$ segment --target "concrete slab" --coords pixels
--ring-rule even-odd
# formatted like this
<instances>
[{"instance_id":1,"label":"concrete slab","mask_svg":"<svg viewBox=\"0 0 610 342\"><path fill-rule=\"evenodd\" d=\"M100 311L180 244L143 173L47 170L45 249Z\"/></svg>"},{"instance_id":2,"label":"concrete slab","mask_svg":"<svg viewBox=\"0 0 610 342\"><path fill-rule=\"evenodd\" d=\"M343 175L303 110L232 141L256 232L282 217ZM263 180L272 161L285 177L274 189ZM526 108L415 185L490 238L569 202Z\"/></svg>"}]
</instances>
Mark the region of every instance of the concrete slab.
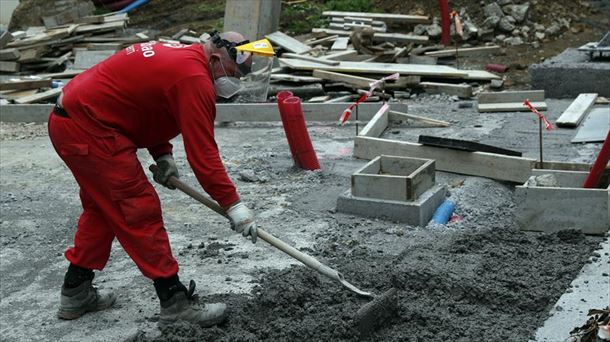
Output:
<instances>
[{"instance_id":1,"label":"concrete slab","mask_svg":"<svg viewBox=\"0 0 610 342\"><path fill-rule=\"evenodd\" d=\"M561 181L557 187L517 186L515 190L515 202L517 207L515 212L516 220L522 230L553 232L566 229L580 229L584 234L603 235L610 227L610 186L606 189L582 189L582 180L588 172L544 170L532 172L535 174L559 174Z\"/></svg>"},{"instance_id":2,"label":"concrete slab","mask_svg":"<svg viewBox=\"0 0 610 342\"><path fill-rule=\"evenodd\" d=\"M368 217L387 219L392 221L403 222L415 226L426 226L436 209L445 199L446 189L445 185L438 185L423 193L417 200L408 202L385 200L352 196L349 189L337 199L337 211L345 213Z\"/></svg>"},{"instance_id":3,"label":"concrete slab","mask_svg":"<svg viewBox=\"0 0 610 342\"><path fill-rule=\"evenodd\" d=\"M583 325L587 319L587 313L589 309L600 309L610 304L610 236L601 244L601 248L594 253L590 263L585 264L580 273L571 283L569 288L559 299L549 312L550 316L536 332L534 341L541 342L547 342L566 341L569 336L569 332L575 327Z\"/></svg>"},{"instance_id":4,"label":"concrete slab","mask_svg":"<svg viewBox=\"0 0 610 342\"><path fill-rule=\"evenodd\" d=\"M532 80L532 88L537 89L545 89L547 97L555 98L576 97L581 93L597 93L602 96L610 97L610 62L602 60L589 60L587 54L574 49L567 49L562 53L540 64L534 64L529 69Z\"/></svg>"}]
</instances>

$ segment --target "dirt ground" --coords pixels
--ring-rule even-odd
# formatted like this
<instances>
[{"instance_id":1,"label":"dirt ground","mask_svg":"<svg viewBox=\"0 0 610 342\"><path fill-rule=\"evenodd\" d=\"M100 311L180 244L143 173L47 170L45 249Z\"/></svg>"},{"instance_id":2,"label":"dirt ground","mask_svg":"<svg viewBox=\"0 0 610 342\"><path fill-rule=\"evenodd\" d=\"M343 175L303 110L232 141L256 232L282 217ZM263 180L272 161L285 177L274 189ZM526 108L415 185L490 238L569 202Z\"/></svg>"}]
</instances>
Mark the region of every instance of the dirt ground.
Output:
<instances>
[{"instance_id":1,"label":"dirt ground","mask_svg":"<svg viewBox=\"0 0 610 342\"><path fill-rule=\"evenodd\" d=\"M181 279L195 279L203 301L225 301L231 309L228 322L209 330L182 324L160 332L156 327L159 305L150 280L143 277L119 245L115 245L108 267L96 276L96 284L119 294L117 307L70 322L55 319L59 289L67 264L61 253L71 242L80 209L76 184L49 144L44 125L4 124L0 124L1 185L0 261L1 286L0 292L1 334L6 341L331 341L496 341L526 341L545 320L550 309L600 243L601 237L587 237L575 230L551 234L518 231L514 219L513 185L488 179L437 172L437 183L449 185L450 197L458 203L456 214L464 219L445 226L414 227L393 222L335 213L336 196L350 187L349 175L366 162L351 157L355 127L313 123L308 127L323 168L317 172L294 170L280 124L236 123L217 127L217 138L226 165L244 200L256 211L260 225L300 249L339 269L351 283L377 294L395 285L399 290L397 314L367 337L361 337L353 326L354 313L366 302L261 242L254 245L228 230L227 222L184 195L158 187L172 247L181 267ZM470 101L453 101L445 96L424 96L409 102L411 112L453 122L449 128L425 128L412 123L393 126L383 136L397 140L414 141L419 133L469 139L521 151L528 157L537 157L537 127L534 117L525 113L477 114L474 108L458 108ZM574 131L559 129L545 135L545 158L562 161L592 162L601 144L569 144ZM176 139L176 157L186 182L197 184L187 165L181 141ZM571 101L548 100L550 119L556 119ZM144 167L150 163L150 156L140 155Z\"/></svg>"}]
</instances>

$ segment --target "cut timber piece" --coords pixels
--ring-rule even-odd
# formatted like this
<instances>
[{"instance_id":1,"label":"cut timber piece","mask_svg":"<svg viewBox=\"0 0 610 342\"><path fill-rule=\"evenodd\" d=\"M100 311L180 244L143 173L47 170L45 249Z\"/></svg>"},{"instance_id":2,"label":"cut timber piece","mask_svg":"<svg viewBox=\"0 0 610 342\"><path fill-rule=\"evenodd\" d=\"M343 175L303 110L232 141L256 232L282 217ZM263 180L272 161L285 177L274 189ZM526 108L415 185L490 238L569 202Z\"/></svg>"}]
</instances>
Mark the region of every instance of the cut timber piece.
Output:
<instances>
[{"instance_id":1,"label":"cut timber piece","mask_svg":"<svg viewBox=\"0 0 610 342\"><path fill-rule=\"evenodd\" d=\"M314 57L305 55L301 55L292 53L285 53L281 56L284 57L301 60L308 61L316 63L328 65L332 66L336 66L340 64L340 62L339 61L335 61L324 59Z\"/></svg>"},{"instance_id":2,"label":"cut timber piece","mask_svg":"<svg viewBox=\"0 0 610 342\"><path fill-rule=\"evenodd\" d=\"M382 155L375 158L357 171L351 177L351 195L360 197L399 201L411 201L415 200L426 191L434 186L435 182L435 171L434 160L417 158L399 157Z\"/></svg>"},{"instance_id":3,"label":"cut timber piece","mask_svg":"<svg viewBox=\"0 0 610 342\"><path fill-rule=\"evenodd\" d=\"M341 38L337 38L331 47L331 51L346 50L349 42L349 37L339 37Z\"/></svg>"},{"instance_id":4,"label":"cut timber piece","mask_svg":"<svg viewBox=\"0 0 610 342\"><path fill-rule=\"evenodd\" d=\"M331 98L330 97L329 95L325 95L323 96L319 96L313 97L306 102L314 103L318 103L327 101Z\"/></svg>"},{"instance_id":5,"label":"cut timber piece","mask_svg":"<svg viewBox=\"0 0 610 342\"><path fill-rule=\"evenodd\" d=\"M125 21L113 21L109 22L99 25L95 24L89 25L82 25L77 27L75 31L77 33L84 33L103 32L123 29L126 26Z\"/></svg>"},{"instance_id":6,"label":"cut timber piece","mask_svg":"<svg viewBox=\"0 0 610 342\"><path fill-rule=\"evenodd\" d=\"M345 84L360 88L369 88L371 83L376 81L375 79L364 77L340 73L322 70L314 70L312 76L331 81L345 83ZM401 76L397 81L389 81L385 84L385 88L388 89L403 88L410 85L415 85L419 84L420 80L419 76Z\"/></svg>"},{"instance_id":7,"label":"cut timber piece","mask_svg":"<svg viewBox=\"0 0 610 342\"><path fill-rule=\"evenodd\" d=\"M123 45L123 43L90 43L86 45L87 50L90 51L113 51L115 52L121 49Z\"/></svg>"},{"instance_id":8,"label":"cut timber piece","mask_svg":"<svg viewBox=\"0 0 610 342\"><path fill-rule=\"evenodd\" d=\"M0 72L7 72L11 73L14 72L18 72L20 69L20 64L16 62L6 61L0 61Z\"/></svg>"},{"instance_id":9,"label":"cut timber piece","mask_svg":"<svg viewBox=\"0 0 610 342\"><path fill-rule=\"evenodd\" d=\"M55 88L46 91L29 96L22 97L14 101L18 104L28 104L53 98L59 96L62 90L61 88Z\"/></svg>"},{"instance_id":10,"label":"cut timber piece","mask_svg":"<svg viewBox=\"0 0 610 342\"><path fill-rule=\"evenodd\" d=\"M102 51L78 51L75 56L74 69L88 69L111 56L116 52L112 50Z\"/></svg>"},{"instance_id":11,"label":"cut timber piece","mask_svg":"<svg viewBox=\"0 0 610 342\"><path fill-rule=\"evenodd\" d=\"M295 53L300 54L305 53L313 49L309 46L279 31L277 31L272 33L265 36L268 39L273 43L280 46L286 50Z\"/></svg>"},{"instance_id":12,"label":"cut timber piece","mask_svg":"<svg viewBox=\"0 0 610 342\"><path fill-rule=\"evenodd\" d=\"M433 51L425 52L425 56L440 57L462 56L488 54L501 53L502 49L500 46L495 45L489 46L466 48L462 48L454 49L449 49L437 51Z\"/></svg>"},{"instance_id":13,"label":"cut timber piece","mask_svg":"<svg viewBox=\"0 0 610 342\"><path fill-rule=\"evenodd\" d=\"M421 82L420 85L424 88L427 93L444 93L450 95L455 95L461 98L472 98L472 86L465 84L438 83L434 82Z\"/></svg>"},{"instance_id":14,"label":"cut timber piece","mask_svg":"<svg viewBox=\"0 0 610 342\"><path fill-rule=\"evenodd\" d=\"M515 216L517 222L522 230L544 231L548 233L566 229L579 228L584 234L602 235L607 232L610 227L610 187L603 189L585 189L581 187L589 172L583 172L548 170L532 170L534 176L546 174L553 174L559 183L556 187L543 187L523 185L515 187L515 201L516 205Z\"/></svg>"},{"instance_id":15,"label":"cut timber piece","mask_svg":"<svg viewBox=\"0 0 610 342\"><path fill-rule=\"evenodd\" d=\"M268 96L275 95L282 91L290 91L294 96L303 97L307 97L320 96L325 94L324 90L321 84L317 83L312 83L310 84L302 85L298 84L289 86L285 85L271 84L268 90Z\"/></svg>"},{"instance_id":16,"label":"cut timber piece","mask_svg":"<svg viewBox=\"0 0 610 342\"><path fill-rule=\"evenodd\" d=\"M319 58L330 60L340 60L340 61L344 60L348 61L350 57L357 56L358 54L356 50L348 50L344 51L333 53L323 56Z\"/></svg>"},{"instance_id":17,"label":"cut timber piece","mask_svg":"<svg viewBox=\"0 0 610 342\"><path fill-rule=\"evenodd\" d=\"M510 150L493 146L476 142L463 140L429 136L425 135L420 135L418 141L420 143L424 145L431 146L442 147L452 149L474 152L476 151L500 154L505 155L521 157L523 153L516 151Z\"/></svg>"},{"instance_id":18,"label":"cut timber piece","mask_svg":"<svg viewBox=\"0 0 610 342\"><path fill-rule=\"evenodd\" d=\"M24 49L20 50L20 54L19 61L21 63L33 62L38 60L39 59L47 52L47 48L45 47L38 47L36 48L32 48Z\"/></svg>"},{"instance_id":19,"label":"cut timber piece","mask_svg":"<svg viewBox=\"0 0 610 342\"><path fill-rule=\"evenodd\" d=\"M608 132L610 129L610 107L606 106L592 109L574 137L571 141L573 143L600 142L604 142Z\"/></svg>"},{"instance_id":20,"label":"cut timber piece","mask_svg":"<svg viewBox=\"0 0 610 342\"><path fill-rule=\"evenodd\" d=\"M509 103L518 102L523 103L524 100L527 99L531 102L541 102L545 100L545 94L544 90L531 90L527 91L514 91L492 92L483 92L478 95L479 103Z\"/></svg>"},{"instance_id":21,"label":"cut timber piece","mask_svg":"<svg viewBox=\"0 0 610 342\"><path fill-rule=\"evenodd\" d=\"M19 50L14 48L8 48L10 49L6 49L0 50L0 60L3 61L14 61L19 59L21 55Z\"/></svg>"},{"instance_id":22,"label":"cut timber piece","mask_svg":"<svg viewBox=\"0 0 610 342\"><path fill-rule=\"evenodd\" d=\"M388 125L388 115L389 107L388 103L384 103L377 113L375 115L359 133L360 136L378 137L385 131Z\"/></svg>"},{"instance_id":23,"label":"cut timber piece","mask_svg":"<svg viewBox=\"0 0 610 342\"><path fill-rule=\"evenodd\" d=\"M594 93L585 93L579 95L561 115L556 122L557 126L562 127L570 127L572 128L577 127L595 103L598 94Z\"/></svg>"},{"instance_id":24,"label":"cut timber piece","mask_svg":"<svg viewBox=\"0 0 610 342\"><path fill-rule=\"evenodd\" d=\"M4 30L0 32L0 49L4 49L4 48L9 42L13 40L13 35L9 32Z\"/></svg>"},{"instance_id":25,"label":"cut timber piece","mask_svg":"<svg viewBox=\"0 0 610 342\"><path fill-rule=\"evenodd\" d=\"M524 102L515 102L513 103L498 103L478 104L478 112L526 112L531 110L522 104ZM537 110L542 111L546 111L547 107L546 102L530 102Z\"/></svg>"},{"instance_id":26,"label":"cut timber piece","mask_svg":"<svg viewBox=\"0 0 610 342\"><path fill-rule=\"evenodd\" d=\"M438 120L422 116L411 114L404 113L396 111L389 111L389 117L391 121L410 120L420 121L429 124L436 126L442 127L446 127L451 126L449 122Z\"/></svg>"},{"instance_id":27,"label":"cut timber piece","mask_svg":"<svg viewBox=\"0 0 610 342\"><path fill-rule=\"evenodd\" d=\"M379 63L353 62L342 62L337 66L332 66L301 60L279 58L280 64L298 70L322 70L344 72L378 74L388 75L395 73L399 73L402 75L409 75L432 76L458 78L468 76L465 72L459 70L448 66L440 66L405 64Z\"/></svg>"},{"instance_id":28,"label":"cut timber piece","mask_svg":"<svg viewBox=\"0 0 610 342\"><path fill-rule=\"evenodd\" d=\"M306 41L305 44L310 46L321 45L329 44L335 41L338 37L337 35L332 35L330 36L318 39L315 39L310 41Z\"/></svg>"},{"instance_id":29,"label":"cut timber piece","mask_svg":"<svg viewBox=\"0 0 610 342\"><path fill-rule=\"evenodd\" d=\"M480 80L489 81L497 79L501 79L501 77L499 76L484 70L461 70L467 73L467 76L462 79L469 80Z\"/></svg>"},{"instance_id":30,"label":"cut timber piece","mask_svg":"<svg viewBox=\"0 0 610 342\"><path fill-rule=\"evenodd\" d=\"M373 37L373 41L378 42L384 42L407 43L427 43L429 40L428 36L415 35L411 34L393 33L388 33L376 32ZM351 31L337 30L322 28L315 28L311 30L314 33L324 33L329 35L348 36L353 32Z\"/></svg>"},{"instance_id":31,"label":"cut timber piece","mask_svg":"<svg viewBox=\"0 0 610 342\"><path fill-rule=\"evenodd\" d=\"M11 90L19 90L34 89L46 87L51 87L52 79L43 79L41 80L21 80L13 82L4 82L0 83L0 91Z\"/></svg>"},{"instance_id":32,"label":"cut timber piece","mask_svg":"<svg viewBox=\"0 0 610 342\"><path fill-rule=\"evenodd\" d=\"M430 23L430 19L428 16L414 15L410 15L387 13L378 13L358 12L336 11L324 11L322 16L337 17L347 17L368 18L388 22L394 22L414 24L425 24Z\"/></svg>"},{"instance_id":33,"label":"cut timber piece","mask_svg":"<svg viewBox=\"0 0 610 342\"><path fill-rule=\"evenodd\" d=\"M303 76L288 74L271 74L270 79L275 81L294 82L313 83L318 82L322 82L323 80L322 78L307 76Z\"/></svg>"},{"instance_id":34,"label":"cut timber piece","mask_svg":"<svg viewBox=\"0 0 610 342\"><path fill-rule=\"evenodd\" d=\"M528 91L514 91L492 92L483 92L478 95L478 112L504 112L529 111L529 108L523 104L524 100L528 99L536 109L545 111L547 108L545 101L545 95L544 90L532 90Z\"/></svg>"}]
</instances>

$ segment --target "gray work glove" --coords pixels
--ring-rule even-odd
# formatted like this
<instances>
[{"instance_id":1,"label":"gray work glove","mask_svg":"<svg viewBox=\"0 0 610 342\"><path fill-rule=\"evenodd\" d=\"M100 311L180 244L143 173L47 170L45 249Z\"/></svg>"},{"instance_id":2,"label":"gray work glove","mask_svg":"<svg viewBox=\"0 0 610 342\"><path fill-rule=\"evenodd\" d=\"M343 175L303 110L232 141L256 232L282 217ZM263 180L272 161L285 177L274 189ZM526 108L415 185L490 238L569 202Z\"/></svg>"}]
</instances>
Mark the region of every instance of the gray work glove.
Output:
<instances>
[{"instance_id":1,"label":"gray work glove","mask_svg":"<svg viewBox=\"0 0 610 342\"><path fill-rule=\"evenodd\" d=\"M168 183L170 177L173 176L179 179L179 173L177 167L173 158L171 154L166 154L159 157L155 160L157 166L157 170L153 174L153 179L158 183L170 189L174 190L176 188Z\"/></svg>"},{"instance_id":2,"label":"gray work glove","mask_svg":"<svg viewBox=\"0 0 610 342\"><path fill-rule=\"evenodd\" d=\"M255 243L257 239L257 227L256 227L253 214L243 203L239 202L229 208L226 212L230 220L231 225L231 229L232 229L246 237L250 236L253 243Z\"/></svg>"}]
</instances>

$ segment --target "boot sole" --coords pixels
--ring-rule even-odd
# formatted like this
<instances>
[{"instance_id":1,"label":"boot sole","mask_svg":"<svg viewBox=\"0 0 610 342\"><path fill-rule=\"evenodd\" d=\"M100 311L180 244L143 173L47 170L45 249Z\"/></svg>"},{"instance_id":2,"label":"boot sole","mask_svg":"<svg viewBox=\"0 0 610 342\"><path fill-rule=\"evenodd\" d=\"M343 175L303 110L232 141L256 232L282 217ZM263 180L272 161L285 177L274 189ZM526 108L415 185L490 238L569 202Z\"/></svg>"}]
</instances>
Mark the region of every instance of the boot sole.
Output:
<instances>
[{"instance_id":1,"label":"boot sole","mask_svg":"<svg viewBox=\"0 0 610 342\"><path fill-rule=\"evenodd\" d=\"M95 307L87 308L76 311L69 311L60 309L57 314L57 318L65 320L73 320L81 317L85 314L89 312L94 312L104 310L109 308L113 306L116 301L116 297L113 296L111 301L106 305L102 307Z\"/></svg>"},{"instance_id":2,"label":"boot sole","mask_svg":"<svg viewBox=\"0 0 610 342\"><path fill-rule=\"evenodd\" d=\"M205 323L196 323L191 321L183 320L167 321L159 320L158 325L158 329L163 329L173 324L180 322L185 322L198 325L203 328L208 328L219 324L225 321L227 317L227 313L226 312L221 316L217 318L209 321L204 324Z\"/></svg>"}]
</instances>

